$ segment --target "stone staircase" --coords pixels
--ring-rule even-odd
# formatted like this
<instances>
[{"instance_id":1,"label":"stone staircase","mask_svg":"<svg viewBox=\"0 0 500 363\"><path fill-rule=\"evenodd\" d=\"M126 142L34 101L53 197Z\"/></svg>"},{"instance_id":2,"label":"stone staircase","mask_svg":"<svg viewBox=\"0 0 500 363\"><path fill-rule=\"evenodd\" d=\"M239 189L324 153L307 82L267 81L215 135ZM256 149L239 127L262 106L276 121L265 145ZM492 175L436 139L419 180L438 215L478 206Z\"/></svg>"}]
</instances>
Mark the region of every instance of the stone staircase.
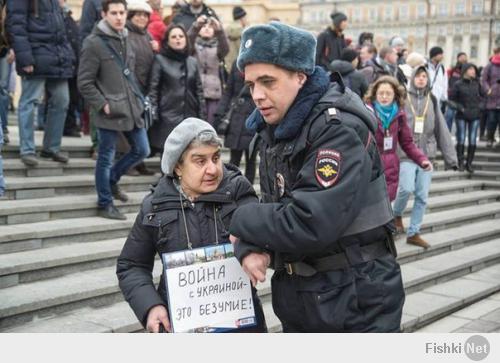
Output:
<instances>
[{"instance_id":1,"label":"stone staircase","mask_svg":"<svg viewBox=\"0 0 500 363\"><path fill-rule=\"evenodd\" d=\"M71 158L68 165L43 160L37 168L27 168L18 160L16 129L11 127L11 144L6 146L3 153L8 199L0 201L0 332L129 332L142 331L142 327L121 295L115 273L115 263L143 198L160 174L149 177L124 177L121 184L131 197L127 203L116 202L118 208L128 216L126 221L107 220L96 216L96 200L93 175L95 162L90 159L90 140L86 137L81 139L63 138L63 149ZM406 244L402 236L396 241L407 295L401 328L409 332L425 328L451 317L472 304L480 304L484 301L499 301L500 279L500 152L478 148L476 165L477 171L471 179L468 174L442 170L443 162L438 160L438 170L434 174L427 213L425 217L422 232L433 247L425 250ZM270 289L271 270L267 282L258 286L270 331L279 332L282 327L272 311ZM159 157L147 160L148 167L159 170ZM157 282L161 271L159 259L153 274ZM37 145L41 145L41 134L37 133ZM403 221L408 224L408 210ZM226 150L223 157L227 161L229 156Z\"/></svg>"}]
</instances>

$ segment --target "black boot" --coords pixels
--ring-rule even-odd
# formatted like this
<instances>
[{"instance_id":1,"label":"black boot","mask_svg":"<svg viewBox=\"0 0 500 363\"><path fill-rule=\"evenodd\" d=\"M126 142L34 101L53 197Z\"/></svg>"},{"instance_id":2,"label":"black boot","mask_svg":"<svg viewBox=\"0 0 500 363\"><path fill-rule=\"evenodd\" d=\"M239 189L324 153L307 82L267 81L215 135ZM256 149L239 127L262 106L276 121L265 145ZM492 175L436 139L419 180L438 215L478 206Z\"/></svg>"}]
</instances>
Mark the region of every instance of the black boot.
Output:
<instances>
[{"instance_id":1,"label":"black boot","mask_svg":"<svg viewBox=\"0 0 500 363\"><path fill-rule=\"evenodd\" d=\"M492 148L494 143L494 129L493 131L487 130L487 142L486 147L488 148Z\"/></svg>"},{"instance_id":2,"label":"black boot","mask_svg":"<svg viewBox=\"0 0 500 363\"><path fill-rule=\"evenodd\" d=\"M463 172L464 170L464 145L462 144L457 144L456 147L457 157L458 163L458 167L459 171Z\"/></svg>"},{"instance_id":3,"label":"black boot","mask_svg":"<svg viewBox=\"0 0 500 363\"><path fill-rule=\"evenodd\" d=\"M473 161L476 148L476 145L468 145L467 156L467 160L465 168L469 173L474 173L474 168L473 170L472 163Z\"/></svg>"}]
</instances>

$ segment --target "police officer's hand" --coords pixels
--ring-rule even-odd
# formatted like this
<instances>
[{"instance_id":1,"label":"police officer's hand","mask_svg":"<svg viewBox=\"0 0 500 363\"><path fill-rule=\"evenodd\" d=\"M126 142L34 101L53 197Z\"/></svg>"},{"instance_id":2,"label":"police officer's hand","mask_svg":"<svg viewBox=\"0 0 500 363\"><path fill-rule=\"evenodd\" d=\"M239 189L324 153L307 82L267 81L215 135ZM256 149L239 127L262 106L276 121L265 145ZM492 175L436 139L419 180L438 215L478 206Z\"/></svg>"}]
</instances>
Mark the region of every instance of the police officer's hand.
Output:
<instances>
[{"instance_id":1,"label":"police officer's hand","mask_svg":"<svg viewBox=\"0 0 500 363\"><path fill-rule=\"evenodd\" d=\"M166 309L163 305L157 305L150 309L148 315L146 328L148 332L153 333L160 333L160 322L164 328L167 332L171 332L171 326L169 320L168 313Z\"/></svg>"},{"instance_id":2,"label":"police officer's hand","mask_svg":"<svg viewBox=\"0 0 500 363\"><path fill-rule=\"evenodd\" d=\"M251 253L243 258L242 263L242 267L249 277L254 288L257 284L257 282L264 282L266 277L266 272L271 260L269 254L265 253Z\"/></svg>"},{"instance_id":3,"label":"police officer's hand","mask_svg":"<svg viewBox=\"0 0 500 363\"><path fill-rule=\"evenodd\" d=\"M428 160L422 162L422 168L426 171L432 171L433 169L432 163Z\"/></svg>"}]
</instances>

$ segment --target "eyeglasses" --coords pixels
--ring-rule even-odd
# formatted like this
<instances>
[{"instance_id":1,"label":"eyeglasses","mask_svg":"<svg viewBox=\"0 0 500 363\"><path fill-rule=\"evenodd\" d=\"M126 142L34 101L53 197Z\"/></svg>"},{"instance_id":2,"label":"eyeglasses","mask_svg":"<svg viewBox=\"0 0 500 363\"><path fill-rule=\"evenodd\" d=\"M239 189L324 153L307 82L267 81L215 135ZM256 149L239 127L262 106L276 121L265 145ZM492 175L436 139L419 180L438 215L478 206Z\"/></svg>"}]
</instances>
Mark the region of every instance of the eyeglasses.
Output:
<instances>
[{"instance_id":1,"label":"eyeglasses","mask_svg":"<svg viewBox=\"0 0 500 363\"><path fill-rule=\"evenodd\" d=\"M139 12L136 12L134 16L143 17L149 18L149 13L141 11L137 11Z\"/></svg>"},{"instance_id":2,"label":"eyeglasses","mask_svg":"<svg viewBox=\"0 0 500 363\"><path fill-rule=\"evenodd\" d=\"M376 96L385 97L390 97L394 96L394 92L386 91L388 92L382 91L376 93Z\"/></svg>"}]
</instances>

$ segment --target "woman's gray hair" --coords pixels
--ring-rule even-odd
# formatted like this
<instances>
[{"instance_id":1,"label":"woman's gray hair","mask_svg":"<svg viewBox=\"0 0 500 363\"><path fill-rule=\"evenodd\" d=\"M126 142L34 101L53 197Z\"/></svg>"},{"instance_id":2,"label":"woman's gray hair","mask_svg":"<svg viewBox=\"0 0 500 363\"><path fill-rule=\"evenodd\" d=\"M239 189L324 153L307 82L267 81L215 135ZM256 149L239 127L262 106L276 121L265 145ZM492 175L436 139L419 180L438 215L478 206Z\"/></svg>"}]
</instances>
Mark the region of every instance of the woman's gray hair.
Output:
<instances>
[{"instance_id":1,"label":"woman's gray hair","mask_svg":"<svg viewBox=\"0 0 500 363\"><path fill-rule=\"evenodd\" d=\"M197 147L203 146L207 146L222 147L223 143L221 139L214 133L209 131L205 131L198 134L190 143L183 152L178 160L178 164L182 164L184 160L185 154L191 149Z\"/></svg>"}]
</instances>

